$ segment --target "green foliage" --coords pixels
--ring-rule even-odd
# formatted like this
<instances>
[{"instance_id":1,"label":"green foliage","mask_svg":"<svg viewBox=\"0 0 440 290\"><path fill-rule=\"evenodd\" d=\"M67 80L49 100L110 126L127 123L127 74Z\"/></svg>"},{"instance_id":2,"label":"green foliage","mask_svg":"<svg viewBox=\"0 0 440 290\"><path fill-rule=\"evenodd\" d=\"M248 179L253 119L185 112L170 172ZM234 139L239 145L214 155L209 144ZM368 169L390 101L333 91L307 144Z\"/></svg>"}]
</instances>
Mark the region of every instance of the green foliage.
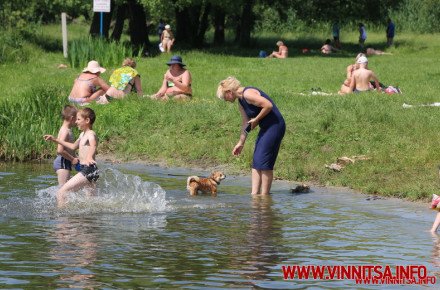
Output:
<instances>
[{"instance_id":1,"label":"green foliage","mask_svg":"<svg viewBox=\"0 0 440 290\"><path fill-rule=\"evenodd\" d=\"M124 58L133 56L133 50L129 45L125 45L115 41L108 41L102 38L95 38L90 37L86 38L71 41L69 50L68 51L68 59L70 64L73 68L77 68L85 66L89 60L96 60L103 66L116 66L120 64Z\"/></svg>"},{"instance_id":2,"label":"green foliage","mask_svg":"<svg viewBox=\"0 0 440 290\"><path fill-rule=\"evenodd\" d=\"M424 1L410 0L404 0L400 7L398 11L392 14L399 31L412 31L424 33L434 33L440 31L440 0L428 0Z\"/></svg>"},{"instance_id":3,"label":"green foliage","mask_svg":"<svg viewBox=\"0 0 440 290\"><path fill-rule=\"evenodd\" d=\"M26 160L43 158L48 155L48 148L50 147L49 152L53 152L53 146L49 146L43 139L43 134L56 134L60 124L60 112L64 101L60 97L60 92L58 88L52 85L42 85L29 90L18 98L13 100L3 100L0 103L0 133L0 158L8 160Z\"/></svg>"},{"instance_id":4,"label":"green foliage","mask_svg":"<svg viewBox=\"0 0 440 290\"><path fill-rule=\"evenodd\" d=\"M52 22L59 19L62 12L67 13L70 17L75 18L81 16L87 16L88 19L92 12L93 1L87 0L37 0L38 6L37 4L36 11L37 15L39 15L43 23L47 23Z\"/></svg>"},{"instance_id":5,"label":"green foliage","mask_svg":"<svg viewBox=\"0 0 440 290\"><path fill-rule=\"evenodd\" d=\"M0 34L0 64L3 63L13 62L18 63L22 63L27 61L29 57L29 51L25 47L25 42L22 36L18 33L14 33L11 31L2 31Z\"/></svg>"}]
</instances>

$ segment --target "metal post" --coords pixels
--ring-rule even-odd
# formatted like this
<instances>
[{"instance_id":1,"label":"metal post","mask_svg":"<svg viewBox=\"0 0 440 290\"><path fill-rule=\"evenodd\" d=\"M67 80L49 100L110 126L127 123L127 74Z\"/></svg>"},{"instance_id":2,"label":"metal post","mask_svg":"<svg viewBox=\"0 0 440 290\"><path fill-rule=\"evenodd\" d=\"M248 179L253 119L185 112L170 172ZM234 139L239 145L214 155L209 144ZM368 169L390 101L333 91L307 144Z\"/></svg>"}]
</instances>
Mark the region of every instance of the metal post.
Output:
<instances>
[{"instance_id":1,"label":"metal post","mask_svg":"<svg viewBox=\"0 0 440 290\"><path fill-rule=\"evenodd\" d=\"M66 13L63 12L61 15L62 25L62 34L63 50L63 54L66 59L68 56L68 50L67 33L67 23L66 19L67 17Z\"/></svg>"},{"instance_id":2,"label":"metal post","mask_svg":"<svg viewBox=\"0 0 440 290\"><path fill-rule=\"evenodd\" d=\"M100 36L103 37L103 12L100 12Z\"/></svg>"}]
</instances>

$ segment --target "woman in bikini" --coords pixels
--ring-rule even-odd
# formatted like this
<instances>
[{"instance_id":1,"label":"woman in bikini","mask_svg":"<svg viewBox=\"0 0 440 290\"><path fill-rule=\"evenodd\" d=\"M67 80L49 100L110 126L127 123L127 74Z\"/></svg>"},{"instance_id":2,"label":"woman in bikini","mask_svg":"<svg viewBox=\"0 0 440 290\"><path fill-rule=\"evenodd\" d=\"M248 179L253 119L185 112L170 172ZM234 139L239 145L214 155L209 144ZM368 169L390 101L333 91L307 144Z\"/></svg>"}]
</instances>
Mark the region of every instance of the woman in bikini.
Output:
<instances>
[{"instance_id":1,"label":"woman in bikini","mask_svg":"<svg viewBox=\"0 0 440 290\"><path fill-rule=\"evenodd\" d=\"M174 37L173 33L170 26L169 24L165 25L165 30L163 30L161 37L161 41L164 52L168 53L170 52L175 40Z\"/></svg>"},{"instance_id":2,"label":"woman in bikini","mask_svg":"<svg viewBox=\"0 0 440 290\"><path fill-rule=\"evenodd\" d=\"M182 100L189 100L192 96L191 79L191 75L189 71L184 68L185 64L182 62L182 58L176 55L172 57L170 61L166 64L170 67L164 75L163 83L161 87L157 93L151 96L152 99L161 100L169 100L170 98Z\"/></svg>"},{"instance_id":3,"label":"woman in bikini","mask_svg":"<svg viewBox=\"0 0 440 290\"><path fill-rule=\"evenodd\" d=\"M359 58L363 56L365 57L365 55L364 53L360 53L356 56L355 61L355 63L348 66L347 65L346 72L346 78L344 82L341 86L340 91L339 89L338 94L342 95L347 94L352 92L350 89L350 85L352 76L354 71L359 68L359 64L356 63Z\"/></svg>"},{"instance_id":4,"label":"woman in bikini","mask_svg":"<svg viewBox=\"0 0 440 290\"><path fill-rule=\"evenodd\" d=\"M106 69L101 67L97 61L91 60L88 65L76 79L75 79L73 87L69 95L68 100L73 103L80 104L87 104L101 96L108 90L109 86L104 80L100 78L100 74L106 71Z\"/></svg>"},{"instance_id":5,"label":"woman in bikini","mask_svg":"<svg viewBox=\"0 0 440 290\"><path fill-rule=\"evenodd\" d=\"M138 72L135 68L137 63L131 58L126 58L123 62L121 68L114 70L110 77L109 81L111 85L104 95L97 101L101 104L106 104L113 99L122 99L134 89L137 91L138 96L143 96L143 94L140 76Z\"/></svg>"}]
</instances>

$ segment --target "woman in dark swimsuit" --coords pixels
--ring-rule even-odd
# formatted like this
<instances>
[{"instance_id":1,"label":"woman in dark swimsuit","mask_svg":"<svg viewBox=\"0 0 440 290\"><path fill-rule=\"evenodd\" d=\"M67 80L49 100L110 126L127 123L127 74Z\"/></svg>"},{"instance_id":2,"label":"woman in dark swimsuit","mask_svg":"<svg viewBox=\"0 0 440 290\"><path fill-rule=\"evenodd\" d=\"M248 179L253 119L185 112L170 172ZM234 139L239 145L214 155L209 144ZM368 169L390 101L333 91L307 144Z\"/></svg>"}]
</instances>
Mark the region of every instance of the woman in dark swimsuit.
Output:
<instances>
[{"instance_id":1,"label":"woman in dark swimsuit","mask_svg":"<svg viewBox=\"0 0 440 290\"><path fill-rule=\"evenodd\" d=\"M265 195L270 194L271 185L273 180L273 169L284 134L286 129L284 120L280 112L270 97L262 91L253 87L242 87L239 81L233 77L229 77L219 83L217 94L219 98L229 102L234 102L237 98L239 102L239 107L242 117L242 129L239 140L232 151L233 155L238 155L242 152L248 132L259 125L260 129L256 142L254 151L252 169L252 195L260 194ZM251 128L247 129L248 125Z\"/></svg>"}]
</instances>

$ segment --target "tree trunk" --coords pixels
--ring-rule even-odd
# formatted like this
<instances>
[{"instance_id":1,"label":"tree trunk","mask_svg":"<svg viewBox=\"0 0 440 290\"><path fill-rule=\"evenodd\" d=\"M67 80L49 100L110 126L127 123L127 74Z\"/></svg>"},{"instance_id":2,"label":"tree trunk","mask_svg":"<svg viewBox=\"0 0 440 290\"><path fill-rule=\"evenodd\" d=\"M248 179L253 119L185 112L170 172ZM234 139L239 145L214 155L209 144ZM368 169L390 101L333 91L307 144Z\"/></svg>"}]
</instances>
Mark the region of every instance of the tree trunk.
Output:
<instances>
[{"instance_id":1,"label":"tree trunk","mask_svg":"<svg viewBox=\"0 0 440 290\"><path fill-rule=\"evenodd\" d=\"M255 2L255 0L245 0L245 1L242 12L241 18L240 37L239 42L240 40L240 46L245 47L246 47L250 46L251 34L251 33L253 26L253 21L254 19L252 9Z\"/></svg>"},{"instance_id":2,"label":"tree trunk","mask_svg":"<svg viewBox=\"0 0 440 290\"><path fill-rule=\"evenodd\" d=\"M224 30L225 20L225 13L223 9L219 7L215 7L214 18L214 26L215 30L214 35L214 45L223 45L225 41L225 34Z\"/></svg>"},{"instance_id":3,"label":"tree trunk","mask_svg":"<svg viewBox=\"0 0 440 290\"><path fill-rule=\"evenodd\" d=\"M130 16L129 21L129 26L131 43L134 48L136 54L141 48L144 52L150 45L150 43L147 32L146 20L146 16L143 5L138 4L136 0L128 0L128 11Z\"/></svg>"},{"instance_id":4,"label":"tree trunk","mask_svg":"<svg viewBox=\"0 0 440 290\"><path fill-rule=\"evenodd\" d=\"M182 9L176 9L176 28L175 32L176 32L175 36L176 40L180 43L187 43L193 46L195 35L197 34L197 30L199 19L194 17L194 15L200 16L200 6L197 5L190 8L186 7Z\"/></svg>"},{"instance_id":5,"label":"tree trunk","mask_svg":"<svg viewBox=\"0 0 440 290\"><path fill-rule=\"evenodd\" d=\"M207 3L204 8L203 11L199 25L198 32L195 39L195 43L194 43L197 48L202 48L203 46L206 31L207 31L209 23L208 18L212 7L211 3Z\"/></svg>"},{"instance_id":6,"label":"tree trunk","mask_svg":"<svg viewBox=\"0 0 440 290\"><path fill-rule=\"evenodd\" d=\"M116 7L116 19L115 26L112 33L111 38L112 40L119 41L121 37L123 30L124 22L126 18L127 8L128 8L126 4L123 4Z\"/></svg>"}]
</instances>

